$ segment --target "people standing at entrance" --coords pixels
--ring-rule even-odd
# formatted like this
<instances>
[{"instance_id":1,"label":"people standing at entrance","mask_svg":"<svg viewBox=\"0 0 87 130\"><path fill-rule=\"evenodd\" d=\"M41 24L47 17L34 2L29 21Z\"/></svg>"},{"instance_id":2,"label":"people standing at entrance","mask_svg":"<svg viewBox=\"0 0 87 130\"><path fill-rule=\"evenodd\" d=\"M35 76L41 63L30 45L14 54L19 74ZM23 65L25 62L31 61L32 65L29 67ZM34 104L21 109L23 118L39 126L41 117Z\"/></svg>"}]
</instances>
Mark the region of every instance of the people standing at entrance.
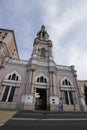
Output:
<instances>
[{"instance_id":1,"label":"people standing at entrance","mask_svg":"<svg viewBox=\"0 0 87 130\"><path fill-rule=\"evenodd\" d=\"M61 102L59 102L58 106L58 110L61 111L63 111L63 106Z\"/></svg>"}]
</instances>

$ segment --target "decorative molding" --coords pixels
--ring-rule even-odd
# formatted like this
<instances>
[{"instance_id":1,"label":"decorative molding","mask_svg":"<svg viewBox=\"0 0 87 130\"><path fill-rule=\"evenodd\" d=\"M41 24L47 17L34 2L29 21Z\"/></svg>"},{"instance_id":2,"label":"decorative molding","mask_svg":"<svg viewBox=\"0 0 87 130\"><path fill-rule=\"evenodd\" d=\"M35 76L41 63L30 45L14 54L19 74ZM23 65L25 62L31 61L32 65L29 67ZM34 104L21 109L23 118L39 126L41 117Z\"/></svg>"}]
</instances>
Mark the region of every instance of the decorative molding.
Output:
<instances>
[{"instance_id":1,"label":"decorative molding","mask_svg":"<svg viewBox=\"0 0 87 130\"><path fill-rule=\"evenodd\" d=\"M35 82L38 80L36 79L42 77L46 78L48 84L49 80L49 78L43 73L41 73L35 77ZM41 84L42 84L42 83L41 82Z\"/></svg>"},{"instance_id":2,"label":"decorative molding","mask_svg":"<svg viewBox=\"0 0 87 130\"><path fill-rule=\"evenodd\" d=\"M18 77L20 82L21 80L21 75L16 71L18 70L15 70L11 72L6 75L4 79L8 79L10 75L13 75L15 73Z\"/></svg>"},{"instance_id":3,"label":"decorative molding","mask_svg":"<svg viewBox=\"0 0 87 130\"><path fill-rule=\"evenodd\" d=\"M70 82L71 86L69 87L73 86L73 84L71 80L66 76L64 76L60 81L61 86L62 84L62 82L66 79Z\"/></svg>"},{"instance_id":4,"label":"decorative molding","mask_svg":"<svg viewBox=\"0 0 87 130\"><path fill-rule=\"evenodd\" d=\"M57 65L57 68L60 70L66 70L71 71L71 67L69 66L67 66Z\"/></svg>"}]
</instances>

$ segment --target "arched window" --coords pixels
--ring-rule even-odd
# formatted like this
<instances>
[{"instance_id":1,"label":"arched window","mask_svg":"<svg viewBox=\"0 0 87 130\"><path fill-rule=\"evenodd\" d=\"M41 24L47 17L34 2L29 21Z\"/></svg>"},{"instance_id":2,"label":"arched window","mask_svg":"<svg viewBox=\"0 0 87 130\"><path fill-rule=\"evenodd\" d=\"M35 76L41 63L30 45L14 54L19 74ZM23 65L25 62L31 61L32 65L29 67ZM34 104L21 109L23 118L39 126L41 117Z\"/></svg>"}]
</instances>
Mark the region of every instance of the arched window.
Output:
<instances>
[{"instance_id":1,"label":"arched window","mask_svg":"<svg viewBox=\"0 0 87 130\"><path fill-rule=\"evenodd\" d=\"M66 78L65 81L65 85L68 85L68 82Z\"/></svg>"},{"instance_id":2,"label":"arched window","mask_svg":"<svg viewBox=\"0 0 87 130\"><path fill-rule=\"evenodd\" d=\"M15 72L12 76L12 80L15 80L16 79L16 75Z\"/></svg>"},{"instance_id":3,"label":"arched window","mask_svg":"<svg viewBox=\"0 0 87 130\"><path fill-rule=\"evenodd\" d=\"M66 85L71 86L70 80L69 82L66 78L65 80L62 81L62 85Z\"/></svg>"},{"instance_id":4,"label":"arched window","mask_svg":"<svg viewBox=\"0 0 87 130\"><path fill-rule=\"evenodd\" d=\"M11 78L11 74L8 78L9 81Z\"/></svg>"},{"instance_id":5,"label":"arched window","mask_svg":"<svg viewBox=\"0 0 87 130\"><path fill-rule=\"evenodd\" d=\"M42 77L40 77L40 82L44 82L44 78Z\"/></svg>"},{"instance_id":6,"label":"arched window","mask_svg":"<svg viewBox=\"0 0 87 130\"><path fill-rule=\"evenodd\" d=\"M16 78L16 81L18 81L18 75Z\"/></svg>"},{"instance_id":7,"label":"arched window","mask_svg":"<svg viewBox=\"0 0 87 130\"><path fill-rule=\"evenodd\" d=\"M8 80L14 80L18 81L18 76L14 73L13 75L9 75Z\"/></svg>"},{"instance_id":8,"label":"arched window","mask_svg":"<svg viewBox=\"0 0 87 130\"><path fill-rule=\"evenodd\" d=\"M41 57L45 57L46 50L43 48L41 50L41 54L40 55Z\"/></svg>"},{"instance_id":9,"label":"arched window","mask_svg":"<svg viewBox=\"0 0 87 130\"><path fill-rule=\"evenodd\" d=\"M1 101L6 102L4 101L8 102L12 102L13 100L14 95L16 87L6 86L3 96Z\"/></svg>"},{"instance_id":10,"label":"arched window","mask_svg":"<svg viewBox=\"0 0 87 130\"><path fill-rule=\"evenodd\" d=\"M75 92L76 91L72 91L72 82L68 80L70 79L65 78L64 79L63 78L61 82L62 84L63 90L61 91L62 95L63 103L68 105L72 104L73 105L74 104ZM68 89L65 89L66 88Z\"/></svg>"},{"instance_id":11,"label":"arched window","mask_svg":"<svg viewBox=\"0 0 87 130\"><path fill-rule=\"evenodd\" d=\"M71 83L69 81L69 86L71 86Z\"/></svg>"},{"instance_id":12,"label":"arched window","mask_svg":"<svg viewBox=\"0 0 87 130\"><path fill-rule=\"evenodd\" d=\"M21 82L21 75L15 70L13 71L12 72L7 74L5 77L5 79L12 80L16 80L16 81L20 80Z\"/></svg>"},{"instance_id":13,"label":"arched window","mask_svg":"<svg viewBox=\"0 0 87 130\"><path fill-rule=\"evenodd\" d=\"M63 80L62 85L64 85L64 81Z\"/></svg>"},{"instance_id":14,"label":"arched window","mask_svg":"<svg viewBox=\"0 0 87 130\"><path fill-rule=\"evenodd\" d=\"M46 77L45 79L45 83L47 83Z\"/></svg>"},{"instance_id":15,"label":"arched window","mask_svg":"<svg viewBox=\"0 0 87 130\"><path fill-rule=\"evenodd\" d=\"M37 78L37 82L39 82L39 78Z\"/></svg>"},{"instance_id":16,"label":"arched window","mask_svg":"<svg viewBox=\"0 0 87 130\"><path fill-rule=\"evenodd\" d=\"M43 83L47 83L47 79L42 76L39 78L37 78L37 82Z\"/></svg>"},{"instance_id":17,"label":"arched window","mask_svg":"<svg viewBox=\"0 0 87 130\"><path fill-rule=\"evenodd\" d=\"M15 86L14 85L12 86L12 84L8 86L8 85L4 86L5 87L4 92L1 100L2 102L12 102L13 101L14 95L15 94L16 86ZM13 81L18 82L18 80L20 80L21 78L19 74L15 73L16 71L14 73L11 73L6 75L5 79L8 79L9 80L9 84L11 82L12 83L12 79ZM11 80L11 81L10 81Z\"/></svg>"},{"instance_id":18,"label":"arched window","mask_svg":"<svg viewBox=\"0 0 87 130\"><path fill-rule=\"evenodd\" d=\"M42 35L43 39L45 36L45 32L43 32Z\"/></svg>"}]
</instances>

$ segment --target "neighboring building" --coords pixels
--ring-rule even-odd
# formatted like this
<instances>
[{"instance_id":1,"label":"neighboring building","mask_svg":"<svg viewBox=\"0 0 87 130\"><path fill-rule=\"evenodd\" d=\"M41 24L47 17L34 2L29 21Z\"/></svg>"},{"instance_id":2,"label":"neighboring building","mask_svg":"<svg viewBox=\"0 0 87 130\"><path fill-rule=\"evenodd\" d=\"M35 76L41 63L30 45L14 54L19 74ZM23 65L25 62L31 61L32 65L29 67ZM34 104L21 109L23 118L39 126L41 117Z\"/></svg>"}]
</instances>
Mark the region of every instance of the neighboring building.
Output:
<instances>
[{"instance_id":1,"label":"neighboring building","mask_svg":"<svg viewBox=\"0 0 87 130\"><path fill-rule=\"evenodd\" d=\"M2 29L0 29L0 57L1 57L5 58L3 57L8 56L13 59L19 59L19 56L16 44L14 33L12 30Z\"/></svg>"},{"instance_id":2,"label":"neighboring building","mask_svg":"<svg viewBox=\"0 0 87 130\"><path fill-rule=\"evenodd\" d=\"M78 86L76 71L74 67L75 66L70 66L56 65L56 64L53 58L52 51L52 42L53 41L49 40L49 36L46 30L45 31L45 26L42 26L40 31L37 34L37 36L34 41L33 47L33 51L31 57L29 61L19 60L19 58L11 58L12 56L12 52L14 52L10 50L11 52L9 56L9 51L5 53L8 55L4 57L3 60L0 70L0 108L9 109L34 110L42 110L58 111L58 105L62 103L63 109L63 111L79 111L86 110L86 106L83 102L82 96ZM6 42L8 41L4 41L4 45ZM17 50L16 44L15 42L15 46ZM8 34L10 33L9 31Z\"/></svg>"},{"instance_id":3,"label":"neighboring building","mask_svg":"<svg viewBox=\"0 0 87 130\"><path fill-rule=\"evenodd\" d=\"M78 80L78 84L80 92L82 102L83 106L87 105L87 80ZM84 109L86 109L87 109L85 106ZM87 110L86 110L86 111L87 111Z\"/></svg>"}]
</instances>

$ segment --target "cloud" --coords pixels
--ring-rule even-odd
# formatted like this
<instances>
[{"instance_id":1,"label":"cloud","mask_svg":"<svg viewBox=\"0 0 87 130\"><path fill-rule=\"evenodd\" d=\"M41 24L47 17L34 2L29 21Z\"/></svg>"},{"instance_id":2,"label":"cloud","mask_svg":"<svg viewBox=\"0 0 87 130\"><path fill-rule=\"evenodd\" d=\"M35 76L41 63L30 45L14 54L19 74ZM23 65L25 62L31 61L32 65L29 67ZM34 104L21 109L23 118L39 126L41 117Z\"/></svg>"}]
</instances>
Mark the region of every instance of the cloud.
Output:
<instances>
[{"instance_id":1,"label":"cloud","mask_svg":"<svg viewBox=\"0 0 87 130\"><path fill-rule=\"evenodd\" d=\"M77 70L78 70L78 78L85 79L85 78L87 74L87 70L86 68L87 64L86 59L87 52L85 48L87 48L87 43L86 45L87 39L87 32L86 34L87 26L87 13L86 15L87 9L87 1L83 0L84 1L78 0L80 1L62 1L62 2L54 0L53 2L52 0L52 5L49 0L48 1L48 3L44 4L44 11L45 11L43 20L46 24L51 35L50 35L52 39L54 47L53 51L54 53L55 58L54 58L57 64L61 64L70 65L74 64L75 65Z\"/></svg>"},{"instance_id":2,"label":"cloud","mask_svg":"<svg viewBox=\"0 0 87 130\"><path fill-rule=\"evenodd\" d=\"M34 39L42 24L46 25L46 28L53 43L53 51L54 59L57 64L64 65L70 65L74 64L75 65L77 70L78 70L78 78L81 79L86 79L87 75L87 62L86 60L87 52L86 50L87 46L87 1L85 0L43 0L37 0L39 1L31 0L32 1L26 0L9 0L5 1L1 0L0 9L0 27L3 28L13 29L14 30L19 53L21 59L29 59L32 53Z\"/></svg>"},{"instance_id":3,"label":"cloud","mask_svg":"<svg viewBox=\"0 0 87 130\"><path fill-rule=\"evenodd\" d=\"M38 25L38 24L40 21L42 14L40 3L40 2L39 0L39 5L37 1L31 0L31 2L28 1L30 0L26 0L26 2L23 0L7 0L7 2L1 1L0 10L0 25L2 28L6 28L9 29L14 30L16 39L17 47L18 45L19 54L22 59L27 58L25 59L29 59L29 55L31 51L29 53L28 48L30 51L30 47L32 50L33 44L33 42L36 35L36 33L35 33L37 29ZM26 50L28 50L24 52L24 48ZM23 51L24 53L24 54L23 56Z\"/></svg>"}]
</instances>

